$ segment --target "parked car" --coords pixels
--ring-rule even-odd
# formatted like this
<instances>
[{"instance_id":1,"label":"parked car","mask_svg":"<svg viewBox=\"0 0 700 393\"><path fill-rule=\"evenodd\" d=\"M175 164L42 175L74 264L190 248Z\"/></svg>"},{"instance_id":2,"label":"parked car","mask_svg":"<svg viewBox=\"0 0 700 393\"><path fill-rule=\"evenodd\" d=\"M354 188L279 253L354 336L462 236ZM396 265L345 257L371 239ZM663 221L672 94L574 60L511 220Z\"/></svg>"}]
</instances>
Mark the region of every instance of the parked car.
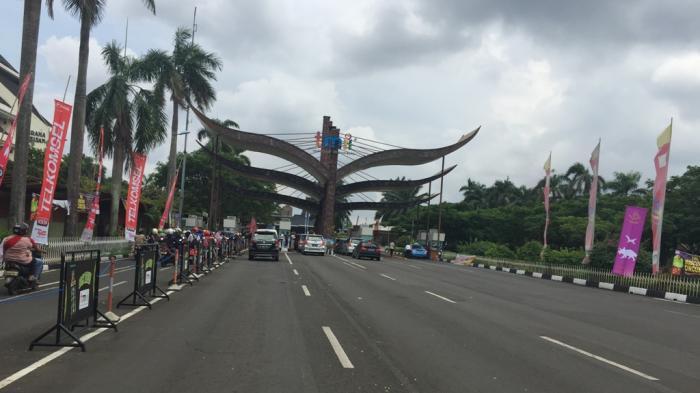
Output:
<instances>
[{"instance_id":1,"label":"parked car","mask_svg":"<svg viewBox=\"0 0 700 393\"><path fill-rule=\"evenodd\" d=\"M356 246L364 239L358 238L351 238L347 240L347 255L352 255Z\"/></svg>"},{"instance_id":2,"label":"parked car","mask_svg":"<svg viewBox=\"0 0 700 393\"><path fill-rule=\"evenodd\" d=\"M381 247L370 240L362 240L355 246L352 255L353 258L358 259L367 258L372 259L381 260Z\"/></svg>"},{"instance_id":3,"label":"parked car","mask_svg":"<svg viewBox=\"0 0 700 393\"><path fill-rule=\"evenodd\" d=\"M249 249L249 260L253 260L258 257L270 257L275 261L279 261L280 243L275 230L271 229L260 229L255 232L252 237Z\"/></svg>"},{"instance_id":4,"label":"parked car","mask_svg":"<svg viewBox=\"0 0 700 393\"><path fill-rule=\"evenodd\" d=\"M325 246L325 240L322 235L309 234L305 236L304 240L300 244L300 252L305 255L310 253L324 255L326 247Z\"/></svg>"},{"instance_id":5,"label":"parked car","mask_svg":"<svg viewBox=\"0 0 700 393\"><path fill-rule=\"evenodd\" d=\"M334 248L334 252L337 254L345 255L349 254L348 249L348 240L344 239L336 239L335 242Z\"/></svg>"},{"instance_id":6,"label":"parked car","mask_svg":"<svg viewBox=\"0 0 700 393\"><path fill-rule=\"evenodd\" d=\"M418 243L413 243L415 244L411 245L410 249L405 249L404 254L405 257L410 258L419 258L423 259L428 258L428 251L422 245Z\"/></svg>"}]
</instances>

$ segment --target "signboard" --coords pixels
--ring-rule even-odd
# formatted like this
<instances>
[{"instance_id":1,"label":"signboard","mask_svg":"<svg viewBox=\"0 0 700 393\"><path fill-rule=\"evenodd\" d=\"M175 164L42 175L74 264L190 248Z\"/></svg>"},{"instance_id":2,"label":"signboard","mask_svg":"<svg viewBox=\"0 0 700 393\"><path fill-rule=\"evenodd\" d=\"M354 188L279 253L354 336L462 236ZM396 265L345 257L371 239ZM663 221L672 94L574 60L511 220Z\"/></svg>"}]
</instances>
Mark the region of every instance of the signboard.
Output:
<instances>
[{"instance_id":1,"label":"signboard","mask_svg":"<svg viewBox=\"0 0 700 393\"><path fill-rule=\"evenodd\" d=\"M158 244L146 244L136 248L135 259L135 267L134 286L133 291L118 303L116 307L125 306L140 306L144 305L151 308L151 304L145 296L163 297L169 299L169 295L157 286L157 261L160 253ZM157 290L160 294L156 295Z\"/></svg>"},{"instance_id":2,"label":"signboard","mask_svg":"<svg viewBox=\"0 0 700 393\"><path fill-rule=\"evenodd\" d=\"M618 249L612 271L613 274L627 276L632 276L634 273L645 220L648 209L634 206L627 206L625 213L623 224L618 245Z\"/></svg>"},{"instance_id":3,"label":"signboard","mask_svg":"<svg viewBox=\"0 0 700 393\"><path fill-rule=\"evenodd\" d=\"M98 272L98 260L91 254L74 254L72 259L65 262L62 279L64 287L63 296L63 309L62 320L65 325L69 326L93 316L96 305L96 287Z\"/></svg>"},{"instance_id":4,"label":"signboard","mask_svg":"<svg viewBox=\"0 0 700 393\"><path fill-rule=\"evenodd\" d=\"M676 249L672 265L672 275L679 275L700 276L700 255L696 255L687 253Z\"/></svg>"},{"instance_id":5,"label":"signboard","mask_svg":"<svg viewBox=\"0 0 700 393\"><path fill-rule=\"evenodd\" d=\"M139 154L134 152L132 155L133 164L130 171L130 178L126 204L125 219L125 238L129 241L134 241L135 239L141 190L146 161L147 159L145 155Z\"/></svg>"}]
</instances>

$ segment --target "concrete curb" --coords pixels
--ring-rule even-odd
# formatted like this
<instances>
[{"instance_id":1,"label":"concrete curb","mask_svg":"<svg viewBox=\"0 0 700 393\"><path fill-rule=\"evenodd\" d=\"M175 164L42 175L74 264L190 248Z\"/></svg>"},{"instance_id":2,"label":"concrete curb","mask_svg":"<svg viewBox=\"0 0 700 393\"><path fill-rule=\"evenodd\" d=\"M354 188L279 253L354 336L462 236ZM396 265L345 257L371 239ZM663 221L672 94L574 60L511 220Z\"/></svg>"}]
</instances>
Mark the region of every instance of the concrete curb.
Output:
<instances>
[{"instance_id":1,"label":"concrete curb","mask_svg":"<svg viewBox=\"0 0 700 393\"><path fill-rule=\"evenodd\" d=\"M553 275L547 273L533 272L520 269L501 267L480 263L474 263L465 265L475 268L481 268L537 278L554 281L569 283L576 285L609 290L642 296L651 297L686 303L700 304L700 296L691 296L677 293L630 286L616 284L563 276Z\"/></svg>"}]
</instances>

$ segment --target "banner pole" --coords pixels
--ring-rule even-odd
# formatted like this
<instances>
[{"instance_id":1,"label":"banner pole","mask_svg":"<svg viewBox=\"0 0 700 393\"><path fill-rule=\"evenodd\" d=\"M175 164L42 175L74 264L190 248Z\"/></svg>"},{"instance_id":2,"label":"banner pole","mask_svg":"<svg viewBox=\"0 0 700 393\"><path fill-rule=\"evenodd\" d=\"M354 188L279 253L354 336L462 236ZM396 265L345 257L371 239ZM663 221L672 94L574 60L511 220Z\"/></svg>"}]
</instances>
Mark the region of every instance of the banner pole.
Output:
<instances>
[{"instance_id":1,"label":"banner pole","mask_svg":"<svg viewBox=\"0 0 700 393\"><path fill-rule=\"evenodd\" d=\"M107 311L105 315L110 321L115 322L119 321L120 317L112 311L113 301L113 293L114 277L116 262L116 256L113 255L109 257L109 281L108 288L107 307Z\"/></svg>"}]
</instances>

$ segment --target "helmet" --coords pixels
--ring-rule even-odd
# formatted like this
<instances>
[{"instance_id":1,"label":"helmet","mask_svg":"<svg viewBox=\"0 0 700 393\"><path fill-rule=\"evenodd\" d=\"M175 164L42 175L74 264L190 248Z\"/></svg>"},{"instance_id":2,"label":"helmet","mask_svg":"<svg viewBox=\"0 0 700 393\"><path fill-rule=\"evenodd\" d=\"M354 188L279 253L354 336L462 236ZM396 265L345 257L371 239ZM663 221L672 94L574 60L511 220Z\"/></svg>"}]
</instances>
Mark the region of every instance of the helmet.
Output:
<instances>
[{"instance_id":1,"label":"helmet","mask_svg":"<svg viewBox=\"0 0 700 393\"><path fill-rule=\"evenodd\" d=\"M207 230L202 231L204 232L204 236L210 236L210 232L211 231Z\"/></svg>"},{"instance_id":2,"label":"helmet","mask_svg":"<svg viewBox=\"0 0 700 393\"><path fill-rule=\"evenodd\" d=\"M175 231L171 228L168 229L166 229L165 232L167 235L172 235L174 232Z\"/></svg>"},{"instance_id":3,"label":"helmet","mask_svg":"<svg viewBox=\"0 0 700 393\"><path fill-rule=\"evenodd\" d=\"M195 225L192 229L192 232L198 232L199 230L200 229L196 226Z\"/></svg>"},{"instance_id":4,"label":"helmet","mask_svg":"<svg viewBox=\"0 0 700 393\"><path fill-rule=\"evenodd\" d=\"M157 233L158 235L158 230L157 228L153 228L152 230L152 234L156 235Z\"/></svg>"},{"instance_id":5,"label":"helmet","mask_svg":"<svg viewBox=\"0 0 700 393\"><path fill-rule=\"evenodd\" d=\"M28 228L29 228L28 224L24 223L18 223L13 226L13 234L19 235L22 236L26 235L28 232Z\"/></svg>"}]
</instances>

